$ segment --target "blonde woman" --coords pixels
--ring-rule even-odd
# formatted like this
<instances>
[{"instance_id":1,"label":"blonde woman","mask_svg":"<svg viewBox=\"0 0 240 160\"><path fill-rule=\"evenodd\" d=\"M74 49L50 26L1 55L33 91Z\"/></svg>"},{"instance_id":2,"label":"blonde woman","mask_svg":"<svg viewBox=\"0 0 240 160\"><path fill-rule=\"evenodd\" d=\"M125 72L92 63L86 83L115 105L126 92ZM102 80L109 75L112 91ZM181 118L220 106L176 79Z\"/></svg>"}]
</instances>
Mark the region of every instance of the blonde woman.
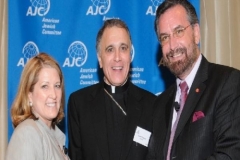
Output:
<instances>
[{"instance_id":1,"label":"blonde woman","mask_svg":"<svg viewBox=\"0 0 240 160\"><path fill-rule=\"evenodd\" d=\"M22 73L21 79L16 97L12 105L11 112L12 123L15 128L9 143L7 150L6 159L11 160L67 160L68 156L64 152L65 140L65 136L57 126L57 124L64 118L64 81L62 72L57 62L52 57L45 53L41 53L28 61Z\"/></svg>"}]
</instances>

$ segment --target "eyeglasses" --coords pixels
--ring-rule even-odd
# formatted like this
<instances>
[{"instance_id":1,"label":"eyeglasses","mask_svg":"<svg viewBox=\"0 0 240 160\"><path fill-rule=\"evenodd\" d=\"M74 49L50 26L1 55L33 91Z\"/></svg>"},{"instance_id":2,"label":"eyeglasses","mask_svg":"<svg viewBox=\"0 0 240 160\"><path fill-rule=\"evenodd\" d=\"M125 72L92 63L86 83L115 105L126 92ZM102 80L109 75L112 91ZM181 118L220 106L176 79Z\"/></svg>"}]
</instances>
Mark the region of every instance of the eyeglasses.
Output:
<instances>
[{"instance_id":1,"label":"eyeglasses","mask_svg":"<svg viewBox=\"0 0 240 160\"><path fill-rule=\"evenodd\" d=\"M173 37L178 38L180 38L184 36L185 31L191 24L183 28L178 28L173 31ZM164 45L168 43L170 39L170 34L162 34L164 35L160 35L159 42L160 40L161 45Z\"/></svg>"}]
</instances>

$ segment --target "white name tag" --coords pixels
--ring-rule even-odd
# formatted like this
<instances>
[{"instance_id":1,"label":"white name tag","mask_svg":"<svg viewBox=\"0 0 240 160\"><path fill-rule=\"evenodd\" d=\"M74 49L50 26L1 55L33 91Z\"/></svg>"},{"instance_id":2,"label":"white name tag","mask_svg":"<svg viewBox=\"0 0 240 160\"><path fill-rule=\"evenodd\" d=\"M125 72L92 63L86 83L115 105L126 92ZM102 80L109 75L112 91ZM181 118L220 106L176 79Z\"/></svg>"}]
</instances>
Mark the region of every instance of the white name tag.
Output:
<instances>
[{"instance_id":1,"label":"white name tag","mask_svg":"<svg viewBox=\"0 0 240 160\"><path fill-rule=\"evenodd\" d=\"M134 141L147 147L148 145L151 134L152 133L140 127L137 127L135 133L133 140Z\"/></svg>"}]
</instances>

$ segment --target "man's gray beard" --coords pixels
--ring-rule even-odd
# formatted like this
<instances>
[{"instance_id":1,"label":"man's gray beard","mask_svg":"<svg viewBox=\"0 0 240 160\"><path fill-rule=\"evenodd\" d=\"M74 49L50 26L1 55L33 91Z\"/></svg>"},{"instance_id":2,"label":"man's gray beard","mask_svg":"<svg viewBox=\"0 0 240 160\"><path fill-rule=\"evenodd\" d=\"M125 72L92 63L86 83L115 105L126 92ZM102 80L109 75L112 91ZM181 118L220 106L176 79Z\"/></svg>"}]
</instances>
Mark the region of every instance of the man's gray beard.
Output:
<instances>
[{"instance_id":1,"label":"man's gray beard","mask_svg":"<svg viewBox=\"0 0 240 160\"><path fill-rule=\"evenodd\" d=\"M166 55L182 52L184 55L185 53L185 58L182 60L181 60L174 62L169 62L168 59L165 58L163 59L165 64L174 75L178 77L188 70L192 68L192 66L196 61L198 57L197 50L197 46L194 42L193 44L193 48L192 53L188 55L186 47L182 48L177 48L176 50L172 51L168 54Z\"/></svg>"}]
</instances>

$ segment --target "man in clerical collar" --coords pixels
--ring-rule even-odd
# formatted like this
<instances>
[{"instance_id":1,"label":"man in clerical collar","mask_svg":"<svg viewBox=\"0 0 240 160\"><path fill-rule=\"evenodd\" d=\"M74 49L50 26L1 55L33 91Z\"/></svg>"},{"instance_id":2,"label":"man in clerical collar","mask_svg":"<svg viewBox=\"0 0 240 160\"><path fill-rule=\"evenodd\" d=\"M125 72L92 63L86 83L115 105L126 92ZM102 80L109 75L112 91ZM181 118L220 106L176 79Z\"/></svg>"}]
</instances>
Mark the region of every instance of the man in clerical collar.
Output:
<instances>
[{"instance_id":1,"label":"man in clerical collar","mask_svg":"<svg viewBox=\"0 0 240 160\"><path fill-rule=\"evenodd\" d=\"M146 158L148 143L152 130L152 125L153 103L155 99L155 95L134 85L129 79L129 73L131 61L131 48L132 44L129 30L126 24L121 19L111 19L105 21L97 35L96 43L97 55L99 64L102 69L104 74L103 81L97 84L78 90L70 95L68 103L69 140L69 155L72 160L78 160L82 159L87 160L143 160Z\"/></svg>"}]
</instances>

